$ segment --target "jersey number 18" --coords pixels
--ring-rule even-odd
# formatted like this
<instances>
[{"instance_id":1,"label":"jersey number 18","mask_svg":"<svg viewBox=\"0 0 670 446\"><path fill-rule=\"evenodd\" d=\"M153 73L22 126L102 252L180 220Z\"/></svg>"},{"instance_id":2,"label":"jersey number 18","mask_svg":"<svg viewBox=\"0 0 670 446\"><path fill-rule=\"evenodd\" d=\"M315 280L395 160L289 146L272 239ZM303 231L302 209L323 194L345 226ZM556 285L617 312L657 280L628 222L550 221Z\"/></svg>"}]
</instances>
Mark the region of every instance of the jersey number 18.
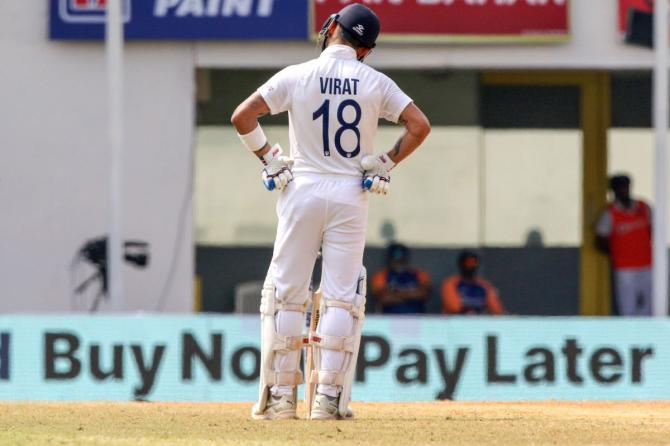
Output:
<instances>
[{"instance_id":1,"label":"jersey number 18","mask_svg":"<svg viewBox=\"0 0 670 446\"><path fill-rule=\"evenodd\" d=\"M353 99L348 99L341 102L337 110L337 119L340 125L336 131L334 137L334 144L337 151L340 155L346 158L352 158L356 156L360 153L360 131L357 126L360 122L361 118L361 109L359 104ZM330 156L329 127L329 112L330 100L326 99L323 103L313 114L313 121L323 117L322 126L322 132L324 156ZM342 135L347 130L352 130L356 136L356 146L353 150L349 152L343 149L341 142ZM355 114L353 121L349 122L345 121L344 116L344 111L348 106L353 107Z\"/></svg>"}]
</instances>

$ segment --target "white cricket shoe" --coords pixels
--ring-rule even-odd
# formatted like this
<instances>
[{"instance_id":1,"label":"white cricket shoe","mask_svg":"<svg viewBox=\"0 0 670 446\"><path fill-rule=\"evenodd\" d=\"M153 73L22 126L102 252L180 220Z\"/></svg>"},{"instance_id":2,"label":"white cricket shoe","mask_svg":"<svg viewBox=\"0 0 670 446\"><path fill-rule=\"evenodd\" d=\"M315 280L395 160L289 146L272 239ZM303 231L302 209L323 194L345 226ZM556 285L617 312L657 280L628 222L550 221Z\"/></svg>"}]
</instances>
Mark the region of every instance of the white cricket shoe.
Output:
<instances>
[{"instance_id":1,"label":"white cricket shoe","mask_svg":"<svg viewBox=\"0 0 670 446\"><path fill-rule=\"evenodd\" d=\"M264 412L259 415L252 412L252 418L259 420L273 420L296 419L296 400L295 395L290 396L284 395L278 396L270 395Z\"/></svg>"},{"instance_id":2,"label":"white cricket shoe","mask_svg":"<svg viewBox=\"0 0 670 446\"><path fill-rule=\"evenodd\" d=\"M336 420L341 418L338 412L339 401L339 397L332 397L321 393L317 393L314 399L310 416L310 420Z\"/></svg>"}]
</instances>

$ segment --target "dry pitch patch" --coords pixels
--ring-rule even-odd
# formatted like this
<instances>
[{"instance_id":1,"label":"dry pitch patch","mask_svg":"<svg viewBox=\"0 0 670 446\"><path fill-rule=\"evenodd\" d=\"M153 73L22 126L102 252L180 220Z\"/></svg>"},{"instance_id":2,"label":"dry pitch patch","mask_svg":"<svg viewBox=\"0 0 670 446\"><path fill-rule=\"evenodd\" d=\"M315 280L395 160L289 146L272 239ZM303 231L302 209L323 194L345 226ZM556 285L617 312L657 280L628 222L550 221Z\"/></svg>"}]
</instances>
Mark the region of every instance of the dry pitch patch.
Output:
<instances>
[{"instance_id":1,"label":"dry pitch patch","mask_svg":"<svg viewBox=\"0 0 670 446\"><path fill-rule=\"evenodd\" d=\"M433 402L429 403L357 403L353 405L357 415L357 420L333 422L310 422L303 420L272 422L253 421L249 417L250 404L131 403L0 403L0 444L74 445L173 445L336 445L481 444L550 444L561 445L612 444L631 445L670 444L670 402L567 402L489 403Z\"/></svg>"}]
</instances>

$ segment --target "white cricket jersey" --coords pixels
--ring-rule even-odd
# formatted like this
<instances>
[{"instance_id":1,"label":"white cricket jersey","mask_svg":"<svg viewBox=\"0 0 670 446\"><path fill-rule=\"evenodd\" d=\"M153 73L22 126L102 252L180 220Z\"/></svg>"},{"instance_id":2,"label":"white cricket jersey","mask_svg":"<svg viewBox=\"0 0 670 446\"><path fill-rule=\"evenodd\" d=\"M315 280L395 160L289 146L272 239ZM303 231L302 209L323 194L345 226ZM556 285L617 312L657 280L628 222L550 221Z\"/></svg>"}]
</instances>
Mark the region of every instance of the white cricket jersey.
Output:
<instances>
[{"instance_id":1,"label":"white cricket jersey","mask_svg":"<svg viewBox=\"0 0 670 446\"><path fill-rule=\"evenodd\" d=\"M273 114L289 111L289 125L290 151L295 161L293 173L298 175L302 173L320 173L339 174L360 177L363 171L360 166L362 156L373 154L373 145L380 117L396 123L403 109L413 101L390 78L357 60L355 50L345 45L335 44L326 48L318 58L301 64L289 66L277 73L258 89Z\"/></svg>"}]
</instances>

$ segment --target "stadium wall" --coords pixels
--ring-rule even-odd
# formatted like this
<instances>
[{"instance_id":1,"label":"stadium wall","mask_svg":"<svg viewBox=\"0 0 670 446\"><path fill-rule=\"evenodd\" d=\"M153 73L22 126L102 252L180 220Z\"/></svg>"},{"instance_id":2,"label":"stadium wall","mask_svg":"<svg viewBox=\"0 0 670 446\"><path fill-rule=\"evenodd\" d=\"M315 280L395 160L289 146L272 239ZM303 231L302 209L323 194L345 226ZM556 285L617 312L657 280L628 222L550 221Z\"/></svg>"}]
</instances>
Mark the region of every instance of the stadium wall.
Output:
<instances>
[{"instance_id":1,"label":"stadium wall","mask_svg":"<svg viewBox=\"0 0 670 446\"><path fill-rule=\"evenodd\" d=\"M482 273L498 289L502 302L509 313L517 315L557 316L577 315L579 311L578 292L579 283L578 274L579 249L575 247L518 247L496 248L486 247L479 250L484 258ZM263 280L272 256L272 247L232 246L196 246L196 272L201 282L202 304L203 312L235 312L235 288L239 283ZM425 248L411 248L411 264L425 271L431 276L433 288L426 307L428 313L441 313L441 283L448 276L457 273L456 263L460 250L455 248ZM370 277L375 272L385 267L386 249L368 246L365 251L364 262ZM379 311L374 296L369 295L366 307L368 314Z\"/></svg>"},{"instance_id":2,"label":"stadium wall","mask_svg":"<svg viewBox=\"0 0 670 446\"><path fill-rule=\"evenodd\" d=\"M0 312L59 312L72 310L72 288L94 271L85 265L73 264L74 256L85 240L107 233L109 176L106 130L106 88L104 46L100 43L53 42L47 39L47 1L2 1L0 5L0 148L0 201L2 205L0 263ZM147 269L125 268L126 305L129 310L185 312L192 308L193 257L192 252L192 213L191 209L194 88L193 50L190 44L172 42L129 44L125 55L125 120L124 209L126 238L143 240L150 244L151 259ZM98 284L91 286L86 293L93 293Z\"/></svg>"}]
</instances>

